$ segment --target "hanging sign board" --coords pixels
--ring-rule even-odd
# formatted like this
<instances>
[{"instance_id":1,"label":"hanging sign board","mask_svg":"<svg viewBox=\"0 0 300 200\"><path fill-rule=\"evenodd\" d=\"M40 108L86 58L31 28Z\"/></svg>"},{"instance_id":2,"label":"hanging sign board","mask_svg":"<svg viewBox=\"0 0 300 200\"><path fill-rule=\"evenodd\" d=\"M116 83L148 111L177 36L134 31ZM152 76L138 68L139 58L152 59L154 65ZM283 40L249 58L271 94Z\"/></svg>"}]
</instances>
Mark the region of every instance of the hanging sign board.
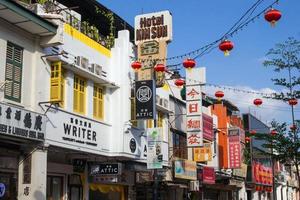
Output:
<instances>
[{"instance_id":1,"label":"hanging sign board","mask_svg":"<svg viewBox=\"0 0 300 200\"><path fill-rule=\"evenodd\" d=\"M156 40L170 42L172 39L172 16L170 12L168 11L160 11L162 12L149 13L135 16L135 44L137 45L142 42L153 40Z\"/></svg>"},{"instance_id":2,"label":"hanging sign board","mask_svg":"<svg viewBox=\"0 0 300 200\"><path fill-rule=\"evenodd\" d=\"M154 96L155 98L155 92L154 81L152 80L146 80L144 81L136 81L135 91L136 109L136 118L137 120L142 119L154 119L155 115L155 101Z\"/></svg>"},{"instance_id":3,"label":"hanging sign board","mask_svg":"<svg viewBox=\"0 0 300 200\"><path fill-rule=\"evenodd\" d=\"M147 169L159 169L163 168L162 164L163 160L162 143L162 135L163 129L161 128L149 128L151 129L147 129Z\"/></svg>"}]
</instances>

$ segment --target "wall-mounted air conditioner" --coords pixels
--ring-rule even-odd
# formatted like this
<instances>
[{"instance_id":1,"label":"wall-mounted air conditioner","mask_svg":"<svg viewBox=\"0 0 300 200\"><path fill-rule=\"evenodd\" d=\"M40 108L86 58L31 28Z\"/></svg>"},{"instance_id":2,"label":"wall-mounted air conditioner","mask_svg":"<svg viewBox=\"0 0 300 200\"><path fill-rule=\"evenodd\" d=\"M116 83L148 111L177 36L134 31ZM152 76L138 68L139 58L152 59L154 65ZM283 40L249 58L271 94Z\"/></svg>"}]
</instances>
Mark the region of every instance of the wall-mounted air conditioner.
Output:
<instances>
[{"instance_id":1,"label":"wall-mounted air conditioner","mask_svg":"<svg viewBox=\"0 0 300 200\"><path fill-rule=\"evenodd\" d=\"M163 107L167 109L168 109L169 103L169 101L167 99L163 98L159 98L158 104Z\"/></svg>"},{"instance_id":2,"label":"wall-mounted air conditioner","mask_svg":"<svg viewBox=\"0 0 300 200\"><path fill-rule=\"evenodd\" d=\"M89 60L86 58L82 56L77 56L76 59L76 64L81 67L85 69L88 69L89 65Z\"/></svg>"},{"instance_id":3,"label":"wall-mounted air conditioner","mask_svg":"<svg viewBox=\"0 0 300 200\"><path fill-rule=\"evenodd\" d=\"M91 66L92 66L93 69L94 67L94 72L97 76L101 76L102 72L102 66L101 66L97 64L93 63Z\"/></svg>"}]
</instances>

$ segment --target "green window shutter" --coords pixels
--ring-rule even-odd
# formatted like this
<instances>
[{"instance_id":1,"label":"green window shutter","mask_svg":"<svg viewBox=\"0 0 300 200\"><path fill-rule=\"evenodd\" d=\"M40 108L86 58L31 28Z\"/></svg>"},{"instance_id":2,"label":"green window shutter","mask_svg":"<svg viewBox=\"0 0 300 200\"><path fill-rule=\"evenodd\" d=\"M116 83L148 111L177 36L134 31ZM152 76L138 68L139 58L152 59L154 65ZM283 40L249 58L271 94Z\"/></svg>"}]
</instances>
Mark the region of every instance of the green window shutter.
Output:
<instances>
[{"instance_id":1,"label":"green window shutter","mask_svg":"<svg viewBox=\"0 0 300 200\"><path fill-rule=\"evenodd\" d=\"M21 102L21 98L22 78L22 74L23 48L20 47L9 42L8 41L7 46L6 64L5 75L5 79L6 83L5 88L5 98L11 100L18 102Z\"/></svg>"}]
</instances>

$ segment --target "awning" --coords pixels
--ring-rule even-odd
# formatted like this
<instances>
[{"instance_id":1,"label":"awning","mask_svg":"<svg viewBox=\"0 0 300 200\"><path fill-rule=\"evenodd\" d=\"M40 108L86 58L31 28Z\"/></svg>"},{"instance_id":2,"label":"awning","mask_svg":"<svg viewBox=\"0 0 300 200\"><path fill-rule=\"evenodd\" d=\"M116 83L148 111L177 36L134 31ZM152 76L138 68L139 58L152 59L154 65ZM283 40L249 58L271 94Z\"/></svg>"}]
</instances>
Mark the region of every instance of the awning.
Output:
<instances>
[{"instance_id":1,"label":"awning","mask_svg":"<svg viewBox=\"0 0 300 200\"><path fill-rule=\"evenodd\" d=\"M17 3L11 0L1 0L0 3L0 18L1 18L9 23L22 29L32 34L42 36L56 35L57 26L51 23L30 11L25 8Z\"/></svg>"}]
</instances>

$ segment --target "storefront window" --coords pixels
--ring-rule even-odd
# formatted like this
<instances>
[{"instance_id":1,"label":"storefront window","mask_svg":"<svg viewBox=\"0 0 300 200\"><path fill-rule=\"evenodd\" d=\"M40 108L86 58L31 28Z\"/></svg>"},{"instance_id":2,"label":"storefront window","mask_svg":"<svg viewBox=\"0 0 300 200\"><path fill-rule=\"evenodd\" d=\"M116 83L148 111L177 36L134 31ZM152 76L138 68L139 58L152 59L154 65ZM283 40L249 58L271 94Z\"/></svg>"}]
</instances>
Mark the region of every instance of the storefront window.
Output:
<instances>
[{"instance_id":1,"label":"storefront window","mask_svg":"<svg viewBox=\"0 0 300 200\"><path fill-rule=\"evenodd\" d=\"M17 178L16 180L17 174L0 172L0 194L4 196L0 197L1 200L17 200Z\"/></svg>"},{"instance_id":2,"label":"storefront window","mask_svg":"<svg viewBox=\"0 0 300 200\"><path fill-rule=\"evenodd\" d=\"M113 185L95 184L90 184L89 198L92 199L96 199L115 200L125 200L125 187L120 185Z\"/></svg>"},{"instance_id":3,"label":"storefront window","mask_svg":"<svg viewBox=\"0 0 300 200\"><path fill-rule=\"evenodd\" d=\"M62 200L63 198L63 179L62 177L54 176L48 176L47 179L47 200Z\"/></svg>"}]
</instances>

